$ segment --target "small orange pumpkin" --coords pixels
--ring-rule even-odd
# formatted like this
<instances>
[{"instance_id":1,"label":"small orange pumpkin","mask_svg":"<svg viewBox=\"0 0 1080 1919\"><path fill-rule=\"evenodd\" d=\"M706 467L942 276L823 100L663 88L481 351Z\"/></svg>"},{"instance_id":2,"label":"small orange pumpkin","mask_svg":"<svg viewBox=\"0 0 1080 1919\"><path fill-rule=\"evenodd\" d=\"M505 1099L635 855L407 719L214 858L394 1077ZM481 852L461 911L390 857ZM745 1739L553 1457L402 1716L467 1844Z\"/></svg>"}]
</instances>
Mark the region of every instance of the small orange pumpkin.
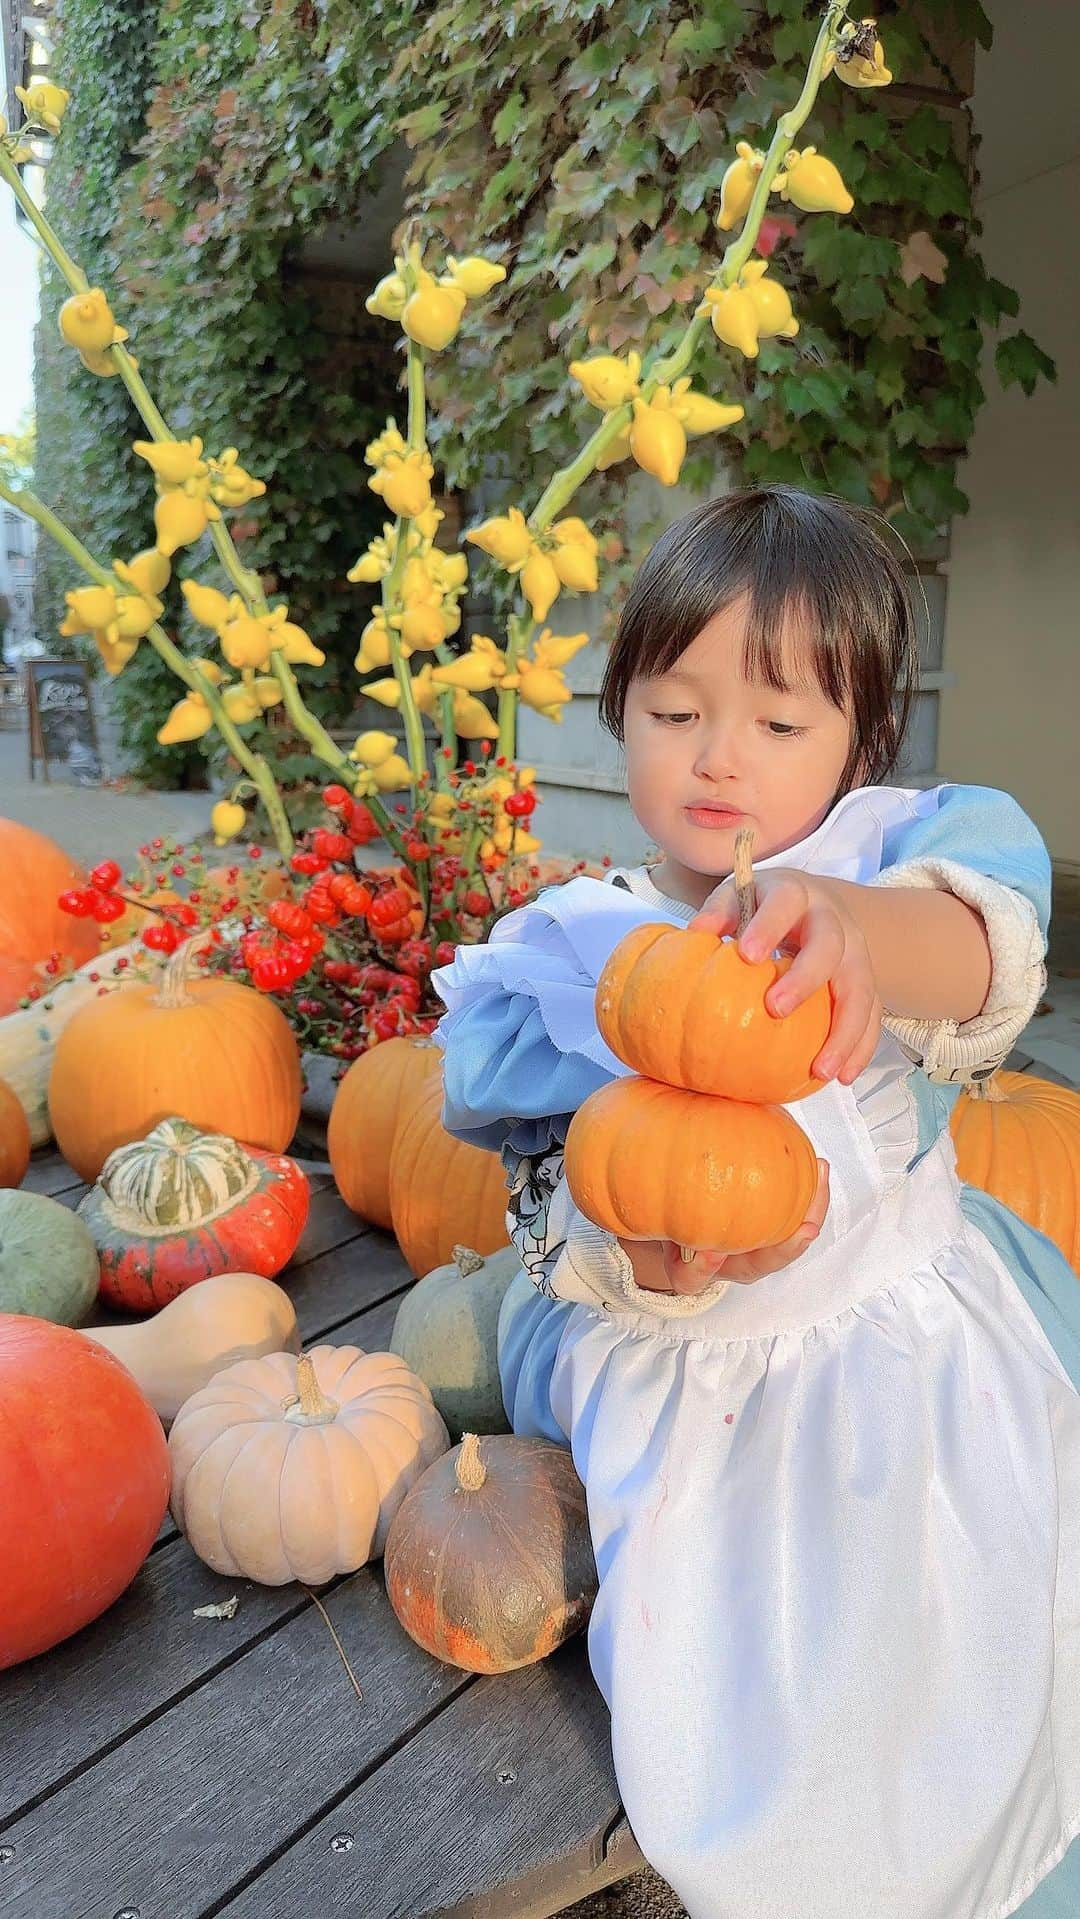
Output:
<instances>
[{"instance_id":1,"label":"small orange pumpkin","mask_svg":"<svg viewBox=\"0 0 1080 1919\"><path fill-rule=\"evenodd\" d=\"M499 1155L457 1140L441 1126L442 1075L428 1077L398 1129L390 1157L389 1190L393 1229L407 1264L416 1277L450 1261L455 1244L466 1243L483 1256L508 1243L506 1224L507 1197L505 1174Z\"/></svg>"},{"instance_id":2,"label":"small orange pumpkin","mask_svg":"<svg viewBox=\"0 0 1080 1919\"><path fill-rule=\"evenodd\" d=\"M1033 1075L998 1070L989 1080L960 1095L950 1117L960 1179L989 1193L1056 1244L1080 1277L1080 1094Z\"/></svg>"},{"instance_id":3,"label":"small orange pumpkin","mask_svg":"<svg viewBox=\"0 0 1080 1919\"><path fill-rule=\"evenodd\" d=\"M188 978L195 942L185 940L156 982L134 982L122 992L86 1002L72 1017L58 1040L49 1081L49 1112L55 1139L63 1155L84 1181L95 1181L108 1155L118 1147L144 1138L161 1120L179 1116L204 1132L219 1134L274 1153L282 1153L292 1139L299 1114L302 1076L297 1043L283 1014L268 996L225 977Z\"/></svg>"},{"instance_id":4,"label":"small orange pumpkin","mask_svg":"<svg viewBox=\"0 0 1080 1919\"><path fill-rule=\"evenodd\" d=\"M19 822L0 818L0 870L3 874L3 889L0 898L0 1016L14 1011L32 986L45 987L50 983L42 968L54 951L77 967L99 951L100 930L95 921L66 914L58 904L58 894L84 884L83 872L55 841Z\"/></svg>"},{"instance_id":5,"label":"small orange pumpkin","mask_svg":"<svg viewBox=\"0 0 1080 1919\"><path fill-rule=\"evenodd\" d=\"M602 971L596 993L596 1013L602 1037L619 1059L646 1077L695 1092L770 1103L786 1103L800 1099L820 1088L809 1067L827 1038L831 1017L830 995L824 986L784 1018L768 1012L764 1003L767 990L793 965L790 957L750 962L742 957L734 940L719 939L712 933L656 923L636 927L619 943Z\"/></svg>"},{"instance_id":6,"label":"small orange pumpkin","mask_svg":"<svg viewBox=\"0 0 1080 1919\"><path fill-rule=\"evenodd\" d=\"M793 1234L805 1218L817 1184L817 1158L807 1135L782 1107L712 1097L644 1079L622 1077L591 1094L572 1117L565 1144L565 1175L576 1206L591 1221L619 1237L672 1240L682 1246L740 1251L780 1244Z\"/></svg>"},{"instance_id":7,"label":"small orange pumpkin","mask_svg":"<svg viewBox=\"0 0 1080 1919\"><path fill-rule=\"evenodd\" d=\"M395 1037L375 1045L354 1061L340 1083L331 1110L327 1133L328 1151L336 1185L347 1205L364 1218L388 1231L393 1229L390 1201L390 1162L397 1130L427 1080L440 1074L441 1049L433 1039L419 1035Z\"/></svg>"}]
</instances>

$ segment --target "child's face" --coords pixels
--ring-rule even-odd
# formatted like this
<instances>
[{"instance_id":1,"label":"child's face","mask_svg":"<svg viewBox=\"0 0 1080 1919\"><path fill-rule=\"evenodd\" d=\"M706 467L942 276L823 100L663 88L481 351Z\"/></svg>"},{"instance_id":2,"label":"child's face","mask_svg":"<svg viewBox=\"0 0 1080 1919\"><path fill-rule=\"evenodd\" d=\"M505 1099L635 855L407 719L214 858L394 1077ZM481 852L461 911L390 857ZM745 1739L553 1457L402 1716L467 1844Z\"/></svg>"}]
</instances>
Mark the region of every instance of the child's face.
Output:
<instances>
[{"instance_id":1,"label":"child's face","mask_svg":"<svg viewBox=\"0 0 1080 1919\"><path fill-rule=\"evenodd\" d=\"M801 672L797 630L784 634L784 676L797 690L785 694L745 676L743 661L747 606L743 600L713 618L665 675L631 683L625 703L624 732L631 806L638 821L665 854L669 880L692 895L694 878L722 878L732 871L736 830L747 827L754 831L753 855L760 860L800 841L823 821L847 760L852 719L829 702L810 672Z\"/></svg>"}]
</instances>

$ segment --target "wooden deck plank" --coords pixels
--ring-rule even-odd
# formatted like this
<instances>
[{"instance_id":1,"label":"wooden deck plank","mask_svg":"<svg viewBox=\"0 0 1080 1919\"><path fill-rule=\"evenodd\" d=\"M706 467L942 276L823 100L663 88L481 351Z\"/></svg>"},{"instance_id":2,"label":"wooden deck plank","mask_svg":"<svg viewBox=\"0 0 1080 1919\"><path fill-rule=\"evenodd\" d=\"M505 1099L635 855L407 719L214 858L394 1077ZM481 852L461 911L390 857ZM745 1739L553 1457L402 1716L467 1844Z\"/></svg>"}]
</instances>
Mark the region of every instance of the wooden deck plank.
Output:
<instances>
[{"instance_id":1,"label":"wooden deck plank","mask_svg":"<svg viewBox=\"0 0 1080 1919\"><path fill-rule=\"evenodd\" d=\"M365 1570L340 1583L323 1601L365 1693L357 1700L320 1613L311 1604L133 1734L2 1832L11 1855L3 1867L4 1919L113 1919L120 1911L135 1910L145 1919L200 1919L225 1901L464 1687L468 1677L426 1656L397 1625L379 1576ZM123 1662L122 1647L113 1645L117 1665Z\"/></svg>"},{"instance_id":2,"label":"wooden deck plank","mask_svg":"<svg viewBox=\"0 0 1080 1919\"><path fill-rule=\"evenodd\" d=\"M611 1760L608 1712L589 1673L584 1637L580 1636L553 1658L517 1673L478 1681L455 1699L221 1910L221 1919L277 1919L289 1914L316 1919L500 1919L551 1914L633 1870L643 1862L625 1824Z\"/></svg>"},{"instance_id":3,"label":"wooden deck plank","mask_svg":"<svg viewBox=\"0 0 1080 1919\"><path fill-rule=\"evenodd\" d=\"M307 1222L291 1264L296 1268L370 1230L365 1222L349 1209L335 1187L331 1186L313 1196Z\"/></svg>"},{"instance_id":4,"label":"wooden deck plank","mask_svg":"<svg viewBox=\"0 0 1080 1919\"><path fill-rule=\"evenodd\" d=\"M291 1265L279 1279L294 1303L302 1339L309 1344L353 1316L392 1294L401 1294L413 1284L412 1276L391 1236L371 1229L300 1266Z\"/></svg>"},{"instance_id":5,"label":"wooden deck plank","mask_svg":"<svg viewBox=\"0 0 1080 1919\"><path fill-rule=\"evenodd\" d=\"M299 1587L265 1588L212 1574L191 1552L167 1515L152 1554L127 1592L98 1620L48 1655L0 1675L0 1825L39 1801L135 1728L149 1721L247 1649L251 1643L311 1603ZM389 1340L398 1303L392 1298L353 1318L335 1334L335 1342L382 1351ZM242 1601L234 1621L195 1620L193 1607L229 1598L235 1592Z\"/></svg>"},{"instance_id":6,"label":"wooden deck plank","mask_svg":"<svg viewBox=\"0 0 1080 1919\"><path fill-rule=\"evenodd\" d=\"M22 1184L22 1189L51 1197L56 1197L74 1187L85 1190L78 1176L52 1147L43 1147L34 1153Z\"/></svg>"}]
</instances>

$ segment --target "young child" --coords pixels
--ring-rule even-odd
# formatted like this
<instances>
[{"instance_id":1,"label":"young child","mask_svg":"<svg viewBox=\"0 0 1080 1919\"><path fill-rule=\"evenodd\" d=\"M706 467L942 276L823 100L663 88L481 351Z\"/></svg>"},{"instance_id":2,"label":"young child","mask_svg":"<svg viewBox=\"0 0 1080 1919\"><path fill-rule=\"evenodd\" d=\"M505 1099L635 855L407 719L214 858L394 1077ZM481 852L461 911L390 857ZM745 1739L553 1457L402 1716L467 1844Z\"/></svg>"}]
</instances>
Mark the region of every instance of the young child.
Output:
<instances>
[{"instance_id":1,"label":"young child","mask_svg":"<svg viewBox=\"0 0 1080 1919\"><path fill-rule=\"evenodd\" d=\"M462 1139L502 1152L510 1184L509 1225L526 1270L508 1290L499 1329L503 1394L515 1430L569 1441L586 1493L601 1587L588 1638L592 1669L610 1708L616 1776L637 1842L697 1919L1071 1919L1079 1913L1080 1717L1080 1287L1057 1249L1000 1205L957 1181L947 1115L962 1083L986 1077L1006 1056L1040 999L1049 904L1049 860L1036 830L1008 795L983 788L890 786L918 671L905 577L869 518L840 502L778 487L730 495L687 514L664 534L637 573L607 668L600 711L625 748L631 809L663 854L658 864L550 888L435 976L444 1003L445 1125ZM630 927L656 920L736 932L732 847L740 827L751 828L758 909L739 945L748 958L782 947L797 957L769 1004L778 1016L827 980L835 1000L831 1030L814 1067L826 1086L791 1109L819 1155L819 1187L802 1228L786 1246L732 1255L612 1237L575 1212L561 1169L568 1120L588 1093L626 1070L596 1031L593 990L605 960Z\"/></svg>"}]
</instances>

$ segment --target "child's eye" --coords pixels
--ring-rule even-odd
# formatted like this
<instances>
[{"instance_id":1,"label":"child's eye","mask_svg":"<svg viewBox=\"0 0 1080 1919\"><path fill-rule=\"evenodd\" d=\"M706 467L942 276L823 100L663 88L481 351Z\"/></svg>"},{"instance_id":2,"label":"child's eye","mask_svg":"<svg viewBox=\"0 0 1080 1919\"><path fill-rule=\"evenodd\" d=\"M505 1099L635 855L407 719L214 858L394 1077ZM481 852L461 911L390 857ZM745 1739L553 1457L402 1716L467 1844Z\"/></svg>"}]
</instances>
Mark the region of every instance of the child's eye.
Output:
<instances>
[{"instance_id":1,"label":"child's eye","mask_svg":"<svg viewBox=\"0 0 1080 1919\"><path fill-rule=\"evenodd\" d=\"M670 724L678 724L692 720L696 716L692 713L679 712L673 713L652 712L651 716L656 720Z\"/></svg>"},{"instance_id":2,"label":"child's eye","mask_svg":"<svg viewBox=\"0 0 1080 1919\"><path fill-rule=\"evenodd\" d=\"M769 728L774 737L783 738L794 738L801 737L805 731L805 727L800 727L786 723L772 721L768 722Z\"/></svg>"}]
</instances>

